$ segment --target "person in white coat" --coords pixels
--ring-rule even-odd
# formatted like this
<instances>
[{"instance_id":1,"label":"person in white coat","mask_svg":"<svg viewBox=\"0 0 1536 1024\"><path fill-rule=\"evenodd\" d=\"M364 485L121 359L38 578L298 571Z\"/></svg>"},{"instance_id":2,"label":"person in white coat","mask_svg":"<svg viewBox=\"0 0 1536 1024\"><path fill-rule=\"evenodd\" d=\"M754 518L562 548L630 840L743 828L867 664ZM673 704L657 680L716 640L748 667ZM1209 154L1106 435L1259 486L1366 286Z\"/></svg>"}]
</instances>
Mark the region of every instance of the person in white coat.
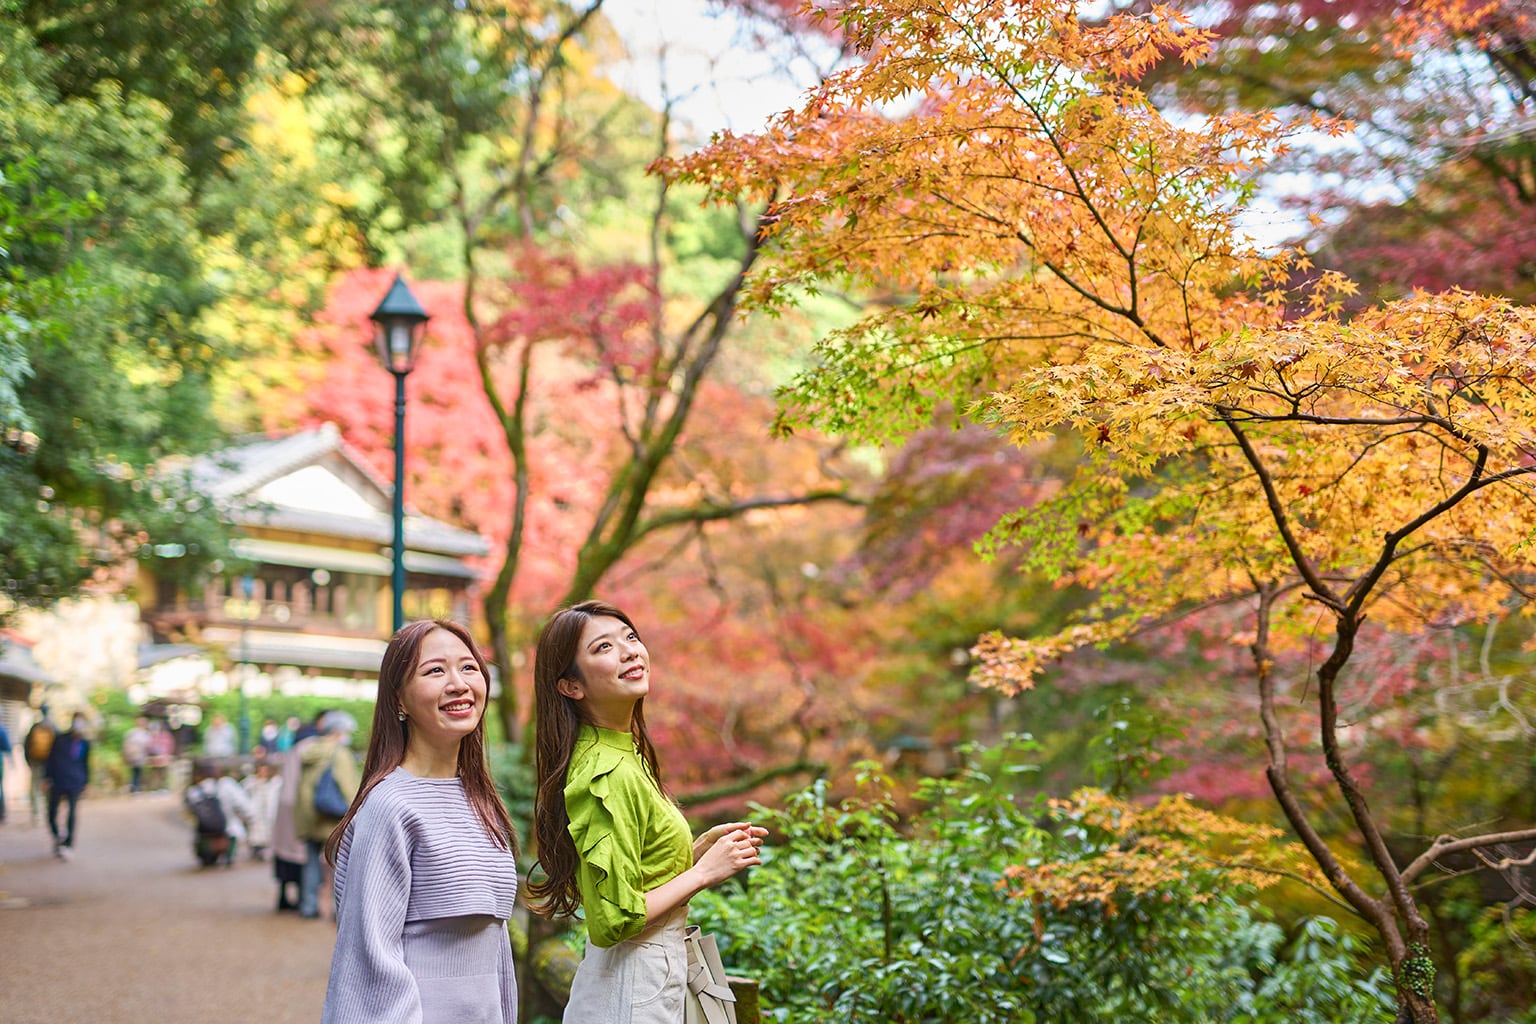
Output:
<instances>
[{"instance_id":1,"label":"person in white coat","mask_svg":"<svg viewBox=\"0 0 1536 1024\"><path fill-rule=\"evenodd\" d=\"M272 844L282 787L282 780L273 761L264 760L257 763L251 775L242 780L241 784L252 804L253 814L249 830L248 841L252 859L264 860Z\"/></svg>"}]
</instances>

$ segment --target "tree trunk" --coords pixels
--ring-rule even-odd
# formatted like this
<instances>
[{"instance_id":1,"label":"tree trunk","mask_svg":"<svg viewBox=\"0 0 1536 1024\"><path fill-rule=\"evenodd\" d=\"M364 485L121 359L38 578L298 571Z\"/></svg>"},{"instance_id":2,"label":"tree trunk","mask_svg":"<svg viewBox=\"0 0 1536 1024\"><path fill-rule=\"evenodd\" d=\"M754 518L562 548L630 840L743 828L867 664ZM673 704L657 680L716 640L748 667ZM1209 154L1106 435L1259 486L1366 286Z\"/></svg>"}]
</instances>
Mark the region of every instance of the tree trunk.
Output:
<instances>
[{"instance_id":1,"label":"tree trunk","mask_svg":"<svg viewBox=\"0 0 1536 1024\"><path fill-rule=\"evenodd\" d=\"M562 929L542 916L520 909L508 922L509 939L517 967L520 1008L519 1019L530 1020L543 1018L559 1020L569 996L570 985L580 957L559 939Z\"/></svg>"},{"instance_id":2,"label":"tree trunk","mask_svg":"<svg viewBox=\"0 0 1536 1024\"><path fill-rule=\"evenodd\" d=\"M1399 1001L1397 1024L1440 1024L1434 1000L1434 964L1429 953L1430 930L1369 809L1363 793L1345 759L1337 734L1338 710L1334 682L1351 655L1360 620L1348 610L1338 606L1337 641L1328 659L1316 670L1320 744L1337 789L1364 841L1363 853L1388 892L1376 897L1354 878L1306 813L1292 788L1288 764L1288 747L1277 711L1273 658L1269 647L1270 615L1278 590L1271 585L1258 587L1255 638L1251 648L1255 666L1268 759L1266 775L1280 808L1297 836L1337 892L1378 933L1393 973Z\"/></svg>"},{"instance_id":3,"label":"tree trunk","mask_svg":"<svg viewBox=\"0 0 1536 1024\"><path fill-rule=\"evenodd\" d=\"M1408 945L1407 955L1392 964L1400 1003L1398 1021L1402 1024L1439 1024L1440 1018L1434 999L1434 986L1435 968L1427 947L1418 941Z\"/></svg>"},{"instance_id":4,"label":"tree trunk","mask_svg":"<svg viewBox=\"0 0 1536 1024\"><path fill-rule=\"evenodd\" d=\"M498 674L500 692L496 700L496 711L507 742L516 742L518 738L518 703L514 686L510 653L509 631L507 606L504 600L487 600L483 607L490 635L491 657Z\"/></svg>"}]
</instances>

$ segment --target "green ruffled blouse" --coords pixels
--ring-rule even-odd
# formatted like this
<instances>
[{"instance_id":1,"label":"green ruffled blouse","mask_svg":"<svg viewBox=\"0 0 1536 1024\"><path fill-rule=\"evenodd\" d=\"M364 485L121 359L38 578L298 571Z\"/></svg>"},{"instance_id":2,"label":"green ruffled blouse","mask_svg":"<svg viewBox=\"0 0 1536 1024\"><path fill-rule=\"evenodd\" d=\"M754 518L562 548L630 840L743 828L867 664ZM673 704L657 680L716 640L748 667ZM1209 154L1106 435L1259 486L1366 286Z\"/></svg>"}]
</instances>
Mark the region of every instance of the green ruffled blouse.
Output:
<instances>
[{"instance_id":1,"label":"green ruffled blouse","mask_svg":"<svg viewBox=\"0 0 1536 1024\"><path fill-rule=\"evenodd\" d=\"M583 724L579 732L568 770L564 792L570 832L579 856L577 880L590 939L595 945L606 948L640 933L646 925L645 894L692 867L692 837L684 814L661 792L638 753L631 734Z\"/></svg>"}]
</instances>

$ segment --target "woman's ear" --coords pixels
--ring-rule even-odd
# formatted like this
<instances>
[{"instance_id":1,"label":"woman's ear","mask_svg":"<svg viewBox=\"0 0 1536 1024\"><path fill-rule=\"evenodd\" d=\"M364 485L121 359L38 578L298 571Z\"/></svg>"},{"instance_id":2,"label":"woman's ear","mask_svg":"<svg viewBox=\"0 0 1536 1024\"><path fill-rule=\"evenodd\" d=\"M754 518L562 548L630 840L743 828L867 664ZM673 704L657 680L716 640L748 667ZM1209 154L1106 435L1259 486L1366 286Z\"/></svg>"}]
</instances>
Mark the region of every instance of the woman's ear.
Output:
<instances>
[{"instance_id":1,"label":"woman's ear","mask_svg":"<svg viewBox=\"0 0 1536 1024\"><path fill-rule=\"evenodd\" d=\"M564 677L557 681L557 691L564 696L574 700L581 700L584 696L584 690L581 683L576 678Z\"/></svg>"}]
</instances>

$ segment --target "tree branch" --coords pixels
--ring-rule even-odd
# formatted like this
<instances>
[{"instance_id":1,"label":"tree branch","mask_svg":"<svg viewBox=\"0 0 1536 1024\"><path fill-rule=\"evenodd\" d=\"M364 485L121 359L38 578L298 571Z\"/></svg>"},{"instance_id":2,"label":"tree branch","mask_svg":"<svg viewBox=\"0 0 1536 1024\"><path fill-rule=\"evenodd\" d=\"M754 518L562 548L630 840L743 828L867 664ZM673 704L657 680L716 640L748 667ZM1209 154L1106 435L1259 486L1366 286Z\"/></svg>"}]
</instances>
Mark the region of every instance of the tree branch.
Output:
<instances>
[{"instance_id":1,"label":"tree branch","mask_svg":"<svg viewBox=\"0 0 1536 1024\"><path fill-rule=\"evenodd\" d=\"M1401 873L1404 882L1410 882L1429 868L1438 858L1448 854L1507 843L1536 842L1536 827L1512 831L1457 838L1446 835L1438 836L1429 847L1411 862ZM1502 861L1488 866L1495 868L1514 865L1515 861L1509 860L1508 864Z\"/></svg>"},{"instance_id":2,"label":"tree branch","mask_svg":"<svg viewBox=\"0 0 1536 1024\"><path fill-rule=\"evenodd\" d=\"M1379 929L1390 925L1390 916L1348 873L1309 819L1291 787L1288 769L1288 753L1282 726L1276 711L1272 656L1268 646L1270 609L1275 597L1274 585L1260 584L1258 588L1259 606L1256 618L1255 640L1251 648L1259 681L1260 712L1269 759L1266 776L1281 808L1296 835L1311 854L1330 883L1359 914Z\"/></svg>"},{"instance_id":3,"label":"tree branch","mask_svg":"<svg viewBox=\"0 0 1536 1024\"><path fill-rule=\"evenodd\" d=\"M787 776L804 773L819 776L825 774L828 766L815 762L800 760L791 763L770 767L708 789L676 796L676 800L683 808L697 806L750 791L768 782Z\"/></svg>"},{"instance_id":4,"label":"tree branch","mask_svg":"<svg viewBox=\"0 0 1536 1024\"><path fill-rule=\"evenodd\" d=\"M1233 410L1224 406L1216 406L1215 411L1219 419L1233 435L1263 491L1268 509L1294 565L1315 596L1337 612L1343 612L1344 604L1318 574L1302 549L1292 529L1283 504L1275 489L1273 479L1246 434L1232 416Z\"/></svg>"},{"instance_id":5,"label":"tree branch","mask_svg":"<svg viewBox=\"0 0 1536 1024\"><path fill-rule=\"evenodd\" d=\"M763 496L734 502L712 503L662 510L648 519L636 524L634 535L637 539L650 533L678 525L724 520L758 509L790 507L827 501L835 501L858 507L866 505L866 501L852 494L846 489L831 489L808 492L804 494L774 497Z\"/></svg>"}]
</instances>

